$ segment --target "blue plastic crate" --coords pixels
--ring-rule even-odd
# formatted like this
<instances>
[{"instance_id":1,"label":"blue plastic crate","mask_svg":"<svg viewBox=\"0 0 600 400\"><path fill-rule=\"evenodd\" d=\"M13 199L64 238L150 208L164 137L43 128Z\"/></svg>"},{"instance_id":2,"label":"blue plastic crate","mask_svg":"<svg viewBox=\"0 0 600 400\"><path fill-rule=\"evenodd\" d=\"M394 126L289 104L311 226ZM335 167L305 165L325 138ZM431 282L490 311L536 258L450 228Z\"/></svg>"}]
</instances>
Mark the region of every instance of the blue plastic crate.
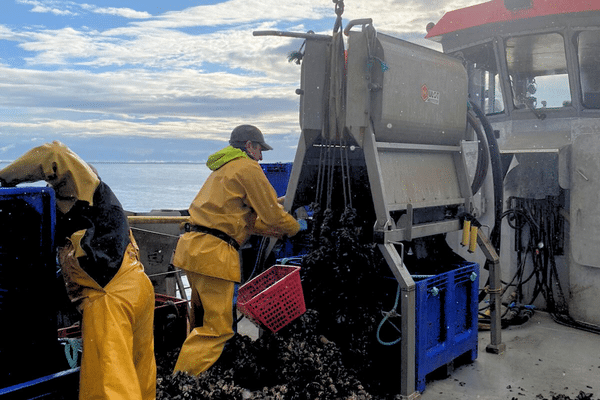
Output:
<instances>
[{"instance_id":1,"label":"blue plastic crate","mask_svg":"<svg viewBox=\"0 0 600 400\"><path fill-rule=\"evenodd\" d=\"M439 368L450 363L459 357L464 355L469 357L471 362L477 358L478 338L478 307L479 265L475 263L467 263L445 273L422 279L416 279L416 339L415 343L416 383L416 389L422 393L425 389L427 375Z\"/></svg>"},{"instance_id":2,"label":"blue plastic crate","mask_svg":"<svg viewBox=\"0 0 600 400\"><path fill-rule=\"evenodd\" d=\"M65 400L78 400L79 396L79 387L80 367L62 371L4 388L0 388L0 400L20 400L25 399L48 400L54 400L58 399Z\"/></svg>"},{"instance_id":3,"label":"blue plastic crate","mask_svg":"<svg viewBox=\"0 0 600 400\"><path fill-rule=\"evenodd\" d=\"M54 246L55 212L55 196L52 188L40 187L20 187L18 188L0 188L0 224L2 228L0 232L0 321L10 321L11 329L0 329L0 386L15 384L58 371L62 366L55 356L60 351L57 339L57 330L56 257ZM22 363L27 359L43 359L48 361L42 363ZM19 346L14 346L17 339Z\"/></svg>"},{"instance_id":4,"label":"blue plastic crate","mask_svg":"<svg viewBox=\"0 0 600 400\"><path fill-rule=\"evenodd\" d=\"M261 166L267 178L271 184L274 188L278 196L285 196L292 168L292 163L262 163Z\"/></svg>"}]
</instances>

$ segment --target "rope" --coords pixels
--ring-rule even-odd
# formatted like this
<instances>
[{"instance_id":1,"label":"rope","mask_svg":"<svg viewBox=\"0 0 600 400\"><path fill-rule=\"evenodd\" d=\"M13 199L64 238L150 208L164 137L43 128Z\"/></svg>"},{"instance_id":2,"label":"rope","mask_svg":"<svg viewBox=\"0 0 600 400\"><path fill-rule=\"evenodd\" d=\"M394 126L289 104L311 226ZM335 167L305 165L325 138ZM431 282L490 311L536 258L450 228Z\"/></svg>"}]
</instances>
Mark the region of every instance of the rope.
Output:
<instances>
[{"instance_id":1,"label":"rope","mask_svg":"<svg viewBox=\"0 0 600 400\"><path fill-rule=\"evenodd\" d=\"M328 139L327 145L328 163L328 171L327 169L328 177L327 198L326 209L332 209L331 205L332 201L333 186L334 180L334 155L332 150L332 143Z\"/></svg>"},{"instance_id":2,"label":"rope","mask_svg":"<svg viewBox=\"0 0 600 400\"><path fill-rule=\"evenodd\" d=\"M401 330L394 324L390 321L388 321L390 317L400 316L396 311L399 302L400 292L400 287L398 284L398 287L395 302L393 308L388 312L383 312L384 316L377 329L377 339L380 344L387 346L391 346L396 344L401 341L401 336L395 340L387 342L382 340L380 336L380 332L383 326L386 321L389 322L401 335Z\"/></svg>"},{"instance_id":3,"label":"rope","mask_svg":"<svg viewBox=\"0 0 600 400\"><path fill-rule=\"evenodd\" d=\"M82 348L81 339L74 339L66 338L65 343L64 350L67 361L71 369L76 368L78 364L79 352Z\"/></svg>"},{"instance_id":4,"label":"rope","mask_svg":"<svg viewBox=\"0 0 600 400\"><path fill-rule=\"evenodd\" d=\"M345 147L345 140L342 139L340 147L340 161L342 180L342 185L344 201L344 205L346 206L349 204L350 198L348 194L349 190L349 183L350 185L349 179L347 182L347 175L346 166L344 162L344 152L343 147Z\"/></svg>"}]
</instances>

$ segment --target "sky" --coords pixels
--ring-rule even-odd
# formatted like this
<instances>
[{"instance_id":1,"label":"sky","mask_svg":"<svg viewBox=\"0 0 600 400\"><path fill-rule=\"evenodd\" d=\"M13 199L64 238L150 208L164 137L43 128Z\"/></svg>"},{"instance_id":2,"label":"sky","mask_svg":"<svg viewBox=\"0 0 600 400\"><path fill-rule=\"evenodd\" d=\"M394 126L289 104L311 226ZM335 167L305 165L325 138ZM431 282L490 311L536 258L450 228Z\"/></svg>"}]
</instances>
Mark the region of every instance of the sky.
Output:
<instances>
[{"instance_id":1,"label":"sky","mask_svg":"<svg viewBox=\"0 0 600 400\"><path fill-rule=\"evenodd\" d=\"M254 31L269 30L305 33L331 34L336 17L333 0L84 0L0 0L0 161L12 161L31 148L56 139L63 142L87 161L141 161L204 162L208 155L226 146L231 130L239 124L253 124L261 129L267 141L275 150L263 153L264 162L285 162L293 160L300 133L298 118L298 95L294 92L300 85L300 66L288 60L289 54L301 47L303 39L269 36L253 36ZM439 50L436 43L424 39L426 23L438 21L445 12L483 2L479 0L344 0L343 26L353 19L372 18L375 29L379 32Z\"/></svg>"}]
</instances>

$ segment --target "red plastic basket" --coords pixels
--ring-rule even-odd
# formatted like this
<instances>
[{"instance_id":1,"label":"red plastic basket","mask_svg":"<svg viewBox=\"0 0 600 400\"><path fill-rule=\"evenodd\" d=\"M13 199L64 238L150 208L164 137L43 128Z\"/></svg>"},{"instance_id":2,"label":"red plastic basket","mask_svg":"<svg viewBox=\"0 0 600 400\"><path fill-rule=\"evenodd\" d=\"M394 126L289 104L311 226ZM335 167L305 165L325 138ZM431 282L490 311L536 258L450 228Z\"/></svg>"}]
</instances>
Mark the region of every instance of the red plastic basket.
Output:
<instances>
[{"instance_id":1,"label":"red plastic basket","mask_svg":"<svg viewBox=\"0 0 600 400\"><path fill-rule=\"evenodd\" d=\"M287 325L306 311L299 271L301 267L282 265L275 265L270 268L250 281L239 287L237 302L237 308L242 314L255 323L264 326L274 333Z\"/></svg>"}]
</instances>

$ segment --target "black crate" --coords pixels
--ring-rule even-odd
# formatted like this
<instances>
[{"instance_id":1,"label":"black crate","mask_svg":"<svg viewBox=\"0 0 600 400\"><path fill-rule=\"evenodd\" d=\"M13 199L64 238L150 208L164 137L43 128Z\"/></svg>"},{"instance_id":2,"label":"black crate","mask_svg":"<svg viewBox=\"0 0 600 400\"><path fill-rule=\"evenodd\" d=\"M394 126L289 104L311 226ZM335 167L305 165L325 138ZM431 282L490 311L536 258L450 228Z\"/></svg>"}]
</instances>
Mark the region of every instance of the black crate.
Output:
<instances>
[{"instance_id":1,"label":"black crate","mask_svg":"<svg viewBox=\"0 0 600 400\"><path fill-rule=\"evenodd\" d=\"M156 293L155 298L154 327L155 351L157 354L164 353L182 346L187 336L188 326L188 305L186 300L172 297Z\"/></svg>"}]
</instances>

